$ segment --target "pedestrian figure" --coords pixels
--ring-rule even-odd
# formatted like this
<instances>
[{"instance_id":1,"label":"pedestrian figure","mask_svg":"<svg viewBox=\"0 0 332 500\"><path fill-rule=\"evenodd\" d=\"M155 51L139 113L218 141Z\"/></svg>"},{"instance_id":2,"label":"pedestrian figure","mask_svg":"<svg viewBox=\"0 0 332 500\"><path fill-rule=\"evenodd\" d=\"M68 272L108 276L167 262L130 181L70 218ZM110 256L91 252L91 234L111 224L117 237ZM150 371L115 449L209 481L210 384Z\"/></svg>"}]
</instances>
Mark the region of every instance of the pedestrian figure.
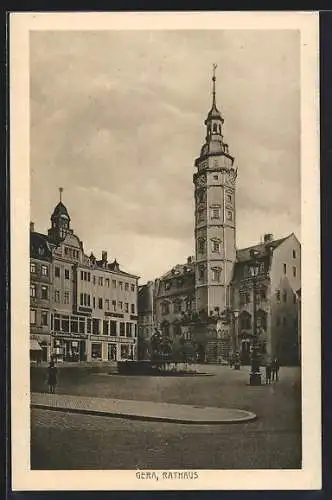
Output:
<instances>
[{"instance_id":1,"label":"pedestrian figure","mask_svg":"<svg viewBox=\"0 0 332 500\"><path fill-rule=\"evenodd\" d=\"M274 381L278 382L279 378L279 370L280 366L277 357L274 357L272 363L272 381Z\"/></svg>"},{"instance_id":2,"label":"pedestrian figure","mask_svg":"<svg viewBox=\"0 0 332 500\"><path fill-rule=\"evenodd\" d=\"M272 369L270 361L267 361L265 368L266 376L266 384L270 384L271 382L271 373Z\"/></svg>"},{"instance_id":3,"label":"pedestrian figure","mask_svg":"<svg viewBox=\"0 0 332 500\"><path fill-rule=\"evenodd\" d=\"M48 370L48 380L49 392L54 394L55 392L56 387L57 383L57 369L53 360L52 360L49 365Z\"/></svg>"}]
</instances>

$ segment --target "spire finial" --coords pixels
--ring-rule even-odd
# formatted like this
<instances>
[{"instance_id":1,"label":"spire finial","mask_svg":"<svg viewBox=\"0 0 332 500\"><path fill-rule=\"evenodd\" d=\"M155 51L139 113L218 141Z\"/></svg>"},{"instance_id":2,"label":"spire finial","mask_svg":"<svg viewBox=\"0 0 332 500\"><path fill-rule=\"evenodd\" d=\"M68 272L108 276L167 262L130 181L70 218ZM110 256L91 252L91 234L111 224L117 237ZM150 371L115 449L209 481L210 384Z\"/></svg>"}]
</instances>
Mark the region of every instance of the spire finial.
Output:
<instances>
[{"instance_id":1,"label":"spire finial","mask_svg":"<svg viewBox=\"0 0 332 500\"><path fill-rule=\"evenodd\" d=\"M62 202L62 197L63 189L64 188L60 187L59 188L60 202Z\"/></svg>"},{"instance_id":2,"label":"spire finial","mask_svg":"<svg viewBox=\"0 0 332 500\"><path fill-rule=\"evenodd\" d=\"M216 104L216 89L215 91L216 74L217 64L213 63L213 76L212 78L213 84L212 92L213 96L213 106L217 105Z\"/></svg>"}]
</instances>

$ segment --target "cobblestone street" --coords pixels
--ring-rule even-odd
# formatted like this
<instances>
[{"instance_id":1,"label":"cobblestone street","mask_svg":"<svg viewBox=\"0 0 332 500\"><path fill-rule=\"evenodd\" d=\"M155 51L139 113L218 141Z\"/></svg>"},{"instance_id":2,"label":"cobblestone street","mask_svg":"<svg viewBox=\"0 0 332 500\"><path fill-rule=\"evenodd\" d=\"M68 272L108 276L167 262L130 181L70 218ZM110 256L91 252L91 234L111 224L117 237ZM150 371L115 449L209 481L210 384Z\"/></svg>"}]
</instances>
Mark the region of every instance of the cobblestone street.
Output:
<instances>
[{"instance_id":1,"label":"cobblestone street","mask_svg":"<svg viewBox=\"0 0 332 500\"><path fill-rule=\"evenodd\" d=\"M147 401L161 401L180 404L191 404L244 409L257 414L258 420L242 424L206 425L191 425L172 423L134 421L117 418L76 414L41 409L31 409L31 465L33 469L67 469L166 468L299 468L301 463L300 386L300 370L295 368L282 368L281 380L272 386L248 387L248 368L244 366L239 373L226 367L208 365L199 367L201 371L208 371L212 376L172 378L166 377L128 377L87 372L84 368L60 368L60 384L57 392L64 394L75 394ZM41 391L43 384L43 372L40 368L32 377L32 391Z\"/></svg>"}]
</instances>

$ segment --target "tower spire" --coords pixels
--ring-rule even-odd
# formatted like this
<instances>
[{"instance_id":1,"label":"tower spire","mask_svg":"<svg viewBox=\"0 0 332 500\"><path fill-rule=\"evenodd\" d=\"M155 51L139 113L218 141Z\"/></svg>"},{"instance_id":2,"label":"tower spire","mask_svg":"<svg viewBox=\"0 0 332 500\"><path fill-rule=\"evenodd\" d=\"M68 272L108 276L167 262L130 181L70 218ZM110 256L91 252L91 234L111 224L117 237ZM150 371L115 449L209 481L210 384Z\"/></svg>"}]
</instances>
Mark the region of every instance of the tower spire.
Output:
<instances>
[{"instance_id":1,"label":"tower spire","mask_svg":"<svg viewBox=\"0 0 332 500\"><path fill-rule=\"evenodd\" d=\"M62 198L63 188L61 187L59 187L59 190L60 202L62 202Z\"/></svg>"},{"instance_id":2,"label":"tower spire","mask_svg":"<svg viewBox=\"0 0 332 500\"><path fill-rule=\"evenodd\" d=\"M216 107L216 90L215 86L216 78L216 74L217 64L213 63L213 74L212 81L213 83L212 88L212 92L213 98L212 107Z\"/></svg>"}]
</instances>

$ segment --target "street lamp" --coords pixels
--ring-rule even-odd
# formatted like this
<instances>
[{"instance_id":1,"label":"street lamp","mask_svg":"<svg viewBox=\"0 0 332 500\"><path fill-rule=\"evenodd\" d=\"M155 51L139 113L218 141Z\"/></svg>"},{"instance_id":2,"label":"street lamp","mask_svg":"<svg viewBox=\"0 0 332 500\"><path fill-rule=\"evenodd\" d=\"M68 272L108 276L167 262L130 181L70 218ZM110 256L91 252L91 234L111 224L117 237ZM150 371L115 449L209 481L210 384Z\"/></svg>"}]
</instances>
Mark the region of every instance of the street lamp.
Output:
<instances>
[{"instance_id":1,"label":"street lamp","mask_svg":"<svg viewBox=\"0 0 332 500\"><path fill-rule=\"evenodd\" d=\"M257 334L256 308L256 296L257 278L259 271L259 263L257 259L258 252L252 249L250 253L251 259L250 268L250 272L253 279L253 341L251 363L250 381L250 385L261 385L260 361Z\"/></svg>"}]
</instances>

